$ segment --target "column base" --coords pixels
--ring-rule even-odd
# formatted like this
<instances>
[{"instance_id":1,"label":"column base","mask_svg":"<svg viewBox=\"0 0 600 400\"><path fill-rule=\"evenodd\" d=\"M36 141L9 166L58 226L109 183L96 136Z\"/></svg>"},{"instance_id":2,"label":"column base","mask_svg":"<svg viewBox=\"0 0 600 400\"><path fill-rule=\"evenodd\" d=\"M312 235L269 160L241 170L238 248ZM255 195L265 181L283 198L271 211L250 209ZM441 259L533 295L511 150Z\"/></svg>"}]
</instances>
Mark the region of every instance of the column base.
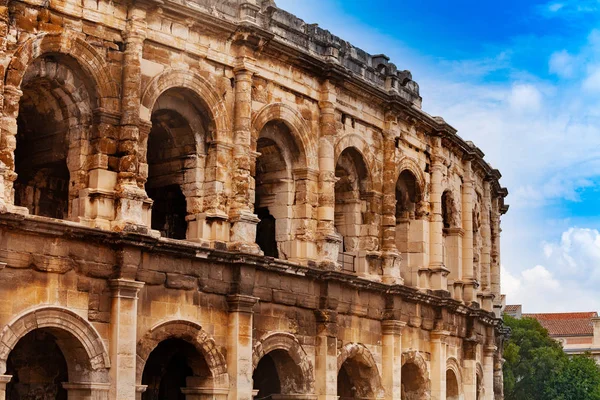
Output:
<instances>
[{"instance_id":1,"label":"column base","mask_svg":"<svg viewBox=\"0 0 600 400\"><path fill-rule=\"evenodd\" d=\"M147 235L150 231L151 221L151 210L153 202L146 194L145 190L141 189L136 185L128 184L116 187L116 208L115 221L112 222L111 229L115 231L133 232Z\"/></svg>"},{"instance_id":2,"label":"column base","mask_svg":"<svg viewBox=\"0 0 600 400\"><path fill-rule=\"evenodd\" d=\"M93 400L108 399L109 395L110 385L109 383L74 383L66 382L62 384L63 388L68 391L68 399L87 400Z\"/></svg>"},{"instance_id":3,"label":"column base","mask_svg":"<svg viewBox=\"0 0 600 400\"><path fill-rule=\"evenodd\" d=\"M317 243L318 261L319 266L323 269L329 269L336 270L341 268L338 262L338 257L340 250L340 245L342 242L342 236L335 232L323 232L319 234L319 239Z\"/></svg>"},{"instance_id":4,"label":"column base","mask_svg":"<svg viewBox=\"0 0 600 400\"><path fill-rule=\"evenodd\" d=\"M263 253L256 242L256 227L260 220L256 215L249 212L242 212L230 218L231 225L230 234L230 242L228 246L230 250L253 254L262 255Z\"/></svg>"},{"instance_id":5,"label":"column base","mask_svg":"<svg viewBox=\"0 0 600 400\"><path fill-rule=\"evenodd\" d=\"M226 400L230 389L200 388L202 387L185 387L181 388L181 392L186 396L186 400Z\"/></svg>"},{"instance_id":6,"label":"column base","mask_svg":"<svg viewBox=\"0 0 600 400\"><path fill-rule=\"evenodd\" d=\"M396 251L384 251L382 255L382 263L383 277L382 279L383 283L394 285L403 285L404 281L401 276L401 265L402 257L400 253Z\"/></svg>"},{"instance_id":7,"label":"column base","mask_svg":"<svg viewBox=\"0 0 600 400\"><path fill-rule=\"evenodd\" d=\"M188 221L187 226L187 240L199 243L204 246L212 248L225 249L230 238L231 225L226 214L221 214L203 213L186 217Z\"/></svg>"}]
</instances>

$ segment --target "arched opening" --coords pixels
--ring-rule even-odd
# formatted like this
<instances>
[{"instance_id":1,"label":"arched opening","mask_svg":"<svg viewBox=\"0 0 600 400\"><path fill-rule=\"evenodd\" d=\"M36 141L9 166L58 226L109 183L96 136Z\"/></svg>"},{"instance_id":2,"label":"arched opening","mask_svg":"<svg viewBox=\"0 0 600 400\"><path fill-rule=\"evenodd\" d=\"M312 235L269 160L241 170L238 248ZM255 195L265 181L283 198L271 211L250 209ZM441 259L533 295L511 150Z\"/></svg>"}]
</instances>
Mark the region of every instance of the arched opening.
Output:
<instances>
[{"instance_id":1,"label":"arched opening","mask_svg":"<svg viewBox=\"0 0 600 400\"><path fill-rule=\"evenodd\" d=\"M424 400L428 399L428 388L427 382L421 371L417 365L411 362L407 362L402 366L401 373L401 400Z\"/></svg>"},{"instance_id":2,"label":"arched opening","mask_svg":"<svg viewBox=\"0 0 600 400\"><path fill-rule=\"evenodd\" d=\"M446 371L446 400L460 400L459 393L459 387L458 380L454 371L450 369Z\"/></svg>"},{"instance_id":3,"label":"arched opening","mask_svg":"<svg viewBox=\"0 0 600 400\"><path fill-rule=\"evenodd\" d=\"M184 388L208 388L211 377L211 373L205 359L192 344L180 339L171 338L163 341L151 352L145 365L142 377L142 384L147 385L147 389L142 395L142 400L185 400Z\"/></svg>"},{"instance_id":4,"label":"arched opening","mask_svg":"<svg viewBox=\"0 0 600 400\"><path fill-rule=\"evenodd\" d=\"M279 375L274 361L271 355L267 353L260 361L253 374L253 385L254 390L258 390L258 393L255 399L262 399L269 398L273 395L281 394L281 384Z\"/></svg>"},{"instance_id":5,"label":"arched opening","mask_svg":"<svg viewBox=\"0 0 600 400\"><path fill-rule=\"evenodd\" d=\"M15 170L17 178L14 184L14 201L16 206L27 208L30 214L61 219L70 218L73 200L77 198L80 190L87 184L87 159L90 145L86 136L91 126L91 109L96 107L96 100L76 61L67 56L56 54L48 54L37 59L27 68L21 86L23 94L20 100L17 127L15 157Z\"/></svg>"},{"instance_id":6,"label":"arched opening","mask_svg":"<svg viewBox=\"0 0 600 400\"><path fill-rule=\"evenodd\" d=\"M271 398L278 395L303 394L305 386L304 377L301 368L294 361L288 352L284 350L278 349L265 354L258 363L253 374L253 389L259 391L255 399L262 399Z\"/></svg>"},{"instance_id":7,"label":"arched opening","mask_svg":"<svg viewBox=\"0 0 600 400\"><path fill-rule=\"evenodd\" d=\"M30 399L59 400L67 400L67 391L63 388L62 383L69 382L69 376L67 362L59 346L57 337L48 329L37 329L22 337L8 356L6 374L13 376L6 388L6 400Z\"/></svg>"},{"instance_id":8,"label":"arched opening","mask_svg":"<svg viewBox=\"0 0 600 400\"><path fill-rule=\"evenodd\" d=\"M342 365L338 373L337 394L340 400L359 399L374 399L378 397L377 394L379 385L377 369L369 365L357 357L346 359Z\"/></svg>"},{"instance_id":9,"label":"arched opening","mask_svg":"<svg viewBox=\"0 0 600 400\"><path fill-rule=\"evenodd\" d=\"M148 178L146 184L146 192L153 201L151 223L151 228L161 232L162 236L174 239L186 239L187 229L186 216L201 213L203 206L203 187L205 175L206 141L210 130L209 119L204 111L204 107L195 94L188 89L173 88L165 91L155 103L151 118L152 128L148 137L147 148Z\"/></svg>"},{"instance_id":10,"label":"arched opening","mask_svg":"<svg viewBox=\"0 0 600 400\"><path fill-rule=\"evenodd\" d=\"M403 256L402 261L401 273L406 285L416 286L418 282L418 271L425 264L426 240L425 235L427 231L419 209L421 207L422 197L421 189L415 176L410 170L403 170L399 176L396 185L396 245L398 249Z\"/></svg>"},{"instance_id":11,"label":"arched opening","mask_svg":"<svg viewBox=\"0 0 600 400\"><path fill-rule=\"evenodd\" d=\"M291 133L286 124L280 121L271 121L265 125L260 134L257 143L257 150L260 154L256 161L254 174L255 180L255 196L254 211L260 220L257 227L256 242L265 255L277 258L288 259L290 254L292 238L291 234L293 213L292 207L295 203L294 186L291 168L296 161L300 151L292 138Z\"/></svg>"},{"instance_id":12,"label":"arched opening","mask_svg":"<svg viewBox=\"0 0 600 400\"><path fill-rule=\"evenodd\" d=\"M358 252L365 249L365 241L366 235L362 235L365 218L369 205L367 200L368 186L368 169L361 153L356 148L347 148L340 155L336 164L335 175L337 179L335 186L335 212L334 216L335 228L342 239L339 251L340 255L338 260L344 270L355 272L356 259Z\"/></svg>"}]
</instances>

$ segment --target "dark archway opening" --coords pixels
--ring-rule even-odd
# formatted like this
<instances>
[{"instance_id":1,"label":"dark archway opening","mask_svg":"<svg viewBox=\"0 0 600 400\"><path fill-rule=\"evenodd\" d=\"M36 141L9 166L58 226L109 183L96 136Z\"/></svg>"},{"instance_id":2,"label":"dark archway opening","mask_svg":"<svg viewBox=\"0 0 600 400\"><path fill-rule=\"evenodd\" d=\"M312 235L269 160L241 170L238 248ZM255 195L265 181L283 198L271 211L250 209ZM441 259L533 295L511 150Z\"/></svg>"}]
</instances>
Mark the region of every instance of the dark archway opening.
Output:
<instances>
[{"instance_id":1,"label":"dark archway opening","mask_svg":"<svg viewBox=\"0 0 600 400\"><path fill-rule=\"evenodd\" d=\"M277 248L276 233L276 219L270 213L267 207L260 207L255 212L260 221L257 226L256 242L265 255L270 257L279 258L279 253Z\"/></svg>"},{"instance_id":2,"label":"dark archway opening","mask_svg":"<svg viewBox=\"0 0 600 400\"><path fill-rule=\"evenodd\" d=\"M270 353L264 356L259 362L253 374L253 389L258 391L258 395L253 399L258 400L270 398L274 395L281 394L281 384L279 374L274 360Z\"/></svg>"},{"instance_id":3,"label":"dark archway opening","mask_svg":"<svg viewBox=\"0 0 600 400\"><path fill-rule=\"evenodd\" d=\"M401 367L401 400L423 400L428 399L428 393L429 389L427 383L420 370L414 363L407 363Z\"/></svg>"},{"instance_id":4,"label":"dark archway opening","mask_svg":"<svg viewBox=\"0 0 600 400\"><path fill-rule=\"evenodd\" d=\"M340 400L361 399L375 399L380 384L378 381L378 373L376 369L367 364L362 360L357 357L346 359L342 365L338 374L338 380L337 393Z\"/></svg>"},{"instance_id":5,"label":"dark archway opening","mask_svg":"<svg viewBox=\"0 0 600 400\"><path fill-rule=\"evenodd\" d=\"M446 400L459 400L459 387L457 378L453 370L447 370L446 375Z\"/></svg>"},{"instance_id":6,"label":"dark archway opening","mask_svg":"<svg viewBox=\"0 0 600 400\"><path fill-rule=\"evenodd\" d=\"M7 375L12 375L11 381L7 384L6 393L6 400L34 399L38 400L67 400L67 391L62 387L62 383L68 382L68 370L66 360L57 343L57 338L51 333L43 329L37 329L24 336L16 345L9 355L7 362Z\"/></svg>"},{"instance_id":7,"label":"dark archway opening","mask_svg":"<svg viewBox=\"0 0 600 400\"><path fill-rule=\"evenodd\" d=\"M163 236L174 239L185 239L187 230L186 215L186 199L181 190L180 186L176 184L174 185L169 185L159 188L149 188L147 191L148 196L154 200L152 212L151 225L152 229L160 231Z\"/></svg>"},{"instance_id":8,"label":"dark archway opening","mask_svg":"<svg viewBox=\"0 0 600 400\"><path fill-rule=\"evenodd\" d=\"M186 220L187 210L186 200L180 185L184 183L184 171L187 154L195 154L194 136L186 119L177 112L170 110L158 110L152 114L152 128L148 138L147 158L149 169L149 174L146 186L147 195L153 200L151 224L152 229L160 231L163 236L174 239L186 239L187 224Z\"/></svg>"},{"instance_id":9,"label":"dark archway opening","mask_svg":"<svg viewBox=\"0 0 600 400\"><path fill-rule=\"evenodd\" d=\"M254 177L255 177L255 198L254 207L255 213L260 220L257 229L256 242L265 255L277 258L287 259L289 252L289 245L291 241L291 224L292 218L291 207L295 200L293 191L294 187L290 167L293 162L293 153L298 150L290 137L290 131L284 123L277 121L272 121L265 125L257 142L257 150L260 154L256 161Z\"/></svg>"},{"instance_id":10,"label":"dark archway opening","mask_svg":"<svg viewBox=\"0 0 600 400\"><path fill-rule=\"evenodd\" d=\"M181 389L187 387L199 387L211 377L210 371L204 358L192 344L180 339L168 339L161 342L151 353L146 363L142 377L142 385L149 385L142 395L142 400L185 400L185 395Z\"/></svg>"},{"instance_id":11,"label":"dark archway opening","mask_svg":"<svg viewBox=\"0 0 600 400\"><path fill-rule=\"evenodd\" d=\"M22 96L19 105L19 114L17 118L17 130L15 156L15 170L18 175L14 185L15 193L15 205L28 208L30 214L61 219L67 218L69 210L69 188L70 176L67 164L67 151L66 134L68 130L66 111L66 105L55 97L52 84L44 79L37 79L24 86Z\"/></svg>"}]
</instances>

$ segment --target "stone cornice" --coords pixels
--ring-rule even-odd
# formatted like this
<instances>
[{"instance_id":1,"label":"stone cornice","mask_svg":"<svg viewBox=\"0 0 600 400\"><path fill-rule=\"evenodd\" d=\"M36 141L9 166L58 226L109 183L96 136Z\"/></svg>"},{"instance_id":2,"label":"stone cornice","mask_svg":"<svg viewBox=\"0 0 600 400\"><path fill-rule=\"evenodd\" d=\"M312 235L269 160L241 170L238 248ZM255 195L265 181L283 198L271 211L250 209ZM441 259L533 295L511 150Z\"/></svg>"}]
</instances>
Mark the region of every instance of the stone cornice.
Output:
<instances>
[{"instance_id":1,"label":"stone cornice","mask_svg":"<svg viewBox=\"0 0 600 400\"><path fill-rule=\"evenodd\" d=\"M71 222L36 216L29 216L7 213L0 215L0 229L8 229L17 230L38 236L59 237L66 239L83 240L89 243L95 242L107 246L121 246L125 245L142 250L183 258L200 259L232 265L239 264L250 265L277 273L308 277L323 283L329 282L360 290L375 292L388 296L399 296L406 302L445 308L456 314L474 317L486 325L495 326L501 323L501 319L496 319L494 314L481 309L468 306L448 297L440 296L429 290L425 291L404 285L383 283L370 280L340 271L321 270L312 261L307 266L257 255L232 251L209 249L193 242L168 240L133 232L111 232L87 227ZM119 293L121 288L128 288L122 294L131 296L143 286L142 282L119 280L112 280L112 285Z\"/></svg>"}]
</instances>

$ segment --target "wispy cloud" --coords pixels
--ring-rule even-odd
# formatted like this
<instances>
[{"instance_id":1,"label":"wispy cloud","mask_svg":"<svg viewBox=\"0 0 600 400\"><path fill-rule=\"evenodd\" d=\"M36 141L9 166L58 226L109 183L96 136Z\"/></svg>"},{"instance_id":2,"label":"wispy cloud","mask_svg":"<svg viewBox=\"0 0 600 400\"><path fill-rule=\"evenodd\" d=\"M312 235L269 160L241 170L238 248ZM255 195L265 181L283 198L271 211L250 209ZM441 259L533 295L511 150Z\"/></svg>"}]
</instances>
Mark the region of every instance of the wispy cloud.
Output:
<instances>
[{"instance_id":1,"label":"wispy cloud","mask_svg":"<svg viewBox=\"0 0 600 400\"><path fill-rule=\"evenodd\" d=\"M600 10L600 0L565 0L563 1L551 1L539 7L540 12L543 16L550 17L571 17L577 14L587 14L594 13Z\"/></svg>"}]
</instances>

